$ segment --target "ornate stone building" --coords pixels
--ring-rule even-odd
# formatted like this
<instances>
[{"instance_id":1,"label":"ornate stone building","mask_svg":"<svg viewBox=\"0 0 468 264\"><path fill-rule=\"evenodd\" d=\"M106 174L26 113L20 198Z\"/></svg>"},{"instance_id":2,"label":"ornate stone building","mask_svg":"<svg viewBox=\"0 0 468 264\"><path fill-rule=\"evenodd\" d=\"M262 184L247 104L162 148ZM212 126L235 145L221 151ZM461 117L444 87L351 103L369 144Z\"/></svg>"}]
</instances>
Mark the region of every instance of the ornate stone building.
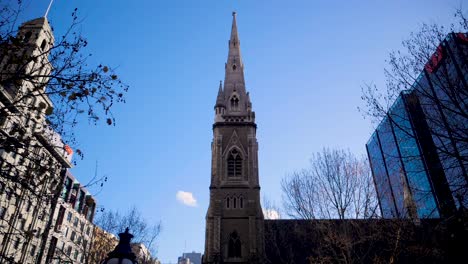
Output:
<instances>
[{"instance_id":1,"label":"ornate stone building","mask_svg":"<svg viewBox=\"0 0 468 264\"><path fill-rule=\"evenodd\" d=\"M54 39L51 27L45 16L23 23L19 28L16 39L8 42L2 42L0 49L0 263L15 261L19 263L35 263L37 255L44 255L49 247L48 236L49 224L54 212L54 206L51 200L52 194L59 188L67 168L71 167L72 150L63 143L60 135L50 128L46 121L47 112L53 109L53 104L45 91L48 80L48 75L52 70L49 60L49 52L54 43ZM29 76L25 78L20 76Z\"/></svg>"},{"instance_id":2,"label":"ornate stone building","mask_svg":"<svg viewBox=\"0 0 468 264\"><path fill-rule=\"evenodd\" d=\"M252 105L249 94L246 90L244 75L244 65L242 59L236 21L236 14L234 11L227 62L225 66L225 77L224 84L220 83L218 94L215 106L215 118L213 128L212 155L212 166L210 190L210 201L206 219L206 233L204 263L253 263L262 262L264 257L264 219L260 202L260 189L258 171L258 145L256 137L256 131L255 114L252 110Z\"/></svg>"}]
</instances>

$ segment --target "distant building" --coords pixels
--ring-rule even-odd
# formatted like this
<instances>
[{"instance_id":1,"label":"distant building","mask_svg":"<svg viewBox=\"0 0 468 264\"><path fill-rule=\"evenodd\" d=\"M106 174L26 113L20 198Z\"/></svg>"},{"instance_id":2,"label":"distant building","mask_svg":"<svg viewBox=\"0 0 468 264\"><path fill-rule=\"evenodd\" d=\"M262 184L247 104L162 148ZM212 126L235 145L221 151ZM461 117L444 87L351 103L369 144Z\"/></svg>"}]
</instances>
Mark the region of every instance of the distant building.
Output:
<instances>
[{"instance_id":1,"label":"distant building","mask_svg":"<svg viewBox=\"0 0 468 264\"><path fill-rule=\"evenodd\" d=\"M138 263L141 264L157 264L158 262L159 261L151 256L151 253L147 247L142 243L132 243L131 245L132 249L132 252L136 255Z\"/></svg>"},{"instance_id":2,"label":"distant building","mask_svg":"<svg viewBox=\"0 0 468 264\"><path fill-rule=\"evenodd\" d=\"M197 253L193 251L194 252L188 253L183 253L181 257L178 258L178 264L201 264L202 256L202 254L201 253Z\"/></svg>"},{"instance_id":3,"label":"distant building","mask_svg":"<svg viewBox=\"0 0 468 264\"><path fill-rule=\"evenodd\" d=\"M457 90L458 86L467 88L468 67L466 61L468 39L465 34L456 34L452 33L441 44L411 89L401 93L366 145L381 209L382 216L386 218L435 218L452 216L456 210L456 202L462 203L466 206L468 196L466 189L468 185L466 172L468 164L459 157L447 155L447 153L458 153L466 157L468 149L468 143L451 136L451 131L456 131L465 125L466 117L462 118L457 113L447 112L453 102L446 98L450 92L453 97L461 97L465 104L468 104L467 98L463 96L461 90ZM443 78L439 76L443 70L448 82L453 82L451 91L439 84ZM438 101L443 102L445 107L437 106Z\"/></svg>"},{"instance_id":4,"label":"distant building","mask_svg":"<svg viewBox=\"0 0 468 264\"><path fill-rule=\"evenodd\" d=\"M179 257L177 263L178 264L191 264L190 259L186 258L182 256L183 257Z\"/></svg>"},{"instance_id":5,"label":"distant building","mask_svg":"<svg viewBox=\"0 0 468 264\"><path fill-rule=\"evenodd\" d=\"M114 235L104 230L97 226L94 226L93 233L93 237L92 244L90 248L90 253L88 257L88 263L92 264L96 263L101 263L107 256L107 254L114 250L119 241L119 239Z\"/></svg>"}]
</instances>

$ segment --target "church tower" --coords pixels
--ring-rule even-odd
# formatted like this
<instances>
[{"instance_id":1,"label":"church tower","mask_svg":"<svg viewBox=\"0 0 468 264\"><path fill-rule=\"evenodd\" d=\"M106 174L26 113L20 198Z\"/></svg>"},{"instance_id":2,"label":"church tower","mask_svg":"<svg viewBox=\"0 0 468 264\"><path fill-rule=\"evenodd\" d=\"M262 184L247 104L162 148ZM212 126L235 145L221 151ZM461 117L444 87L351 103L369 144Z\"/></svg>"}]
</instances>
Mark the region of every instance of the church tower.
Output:
<instances>
[{"instance_id":1,"label":"church tower","mask_svg":"<svg viewBox=\"0 0 468 264\"><path fill-rule=\"evenodd\" d=\"M249 94L246 90L244 76L244 65L242 59L236 21L236 15L234 11L227 62L225 66L225 77L224 84L220 83L215 106L215 117L213 127L212 156L212 163L209 206L206 217L206 229L204 263L261 263L264 255L264 235L263 231L264 219L260 202L260 189L258 171L258 144L256 138L255 114L252 110Z\"/></svg>"}]
</instances>

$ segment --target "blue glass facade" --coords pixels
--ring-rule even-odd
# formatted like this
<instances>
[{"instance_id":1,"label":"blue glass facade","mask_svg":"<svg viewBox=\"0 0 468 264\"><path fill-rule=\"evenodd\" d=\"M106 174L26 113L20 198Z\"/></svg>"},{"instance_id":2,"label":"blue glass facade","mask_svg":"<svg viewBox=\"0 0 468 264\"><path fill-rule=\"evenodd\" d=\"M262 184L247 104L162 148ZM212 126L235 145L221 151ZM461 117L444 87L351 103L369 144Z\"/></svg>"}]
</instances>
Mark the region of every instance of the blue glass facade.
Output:
<instances>
[{"instance_id":1,"label":"blue glass facade","mask_svg":"<svg viewBox=\"0 0 468 264\"><path fill-rule=\"evenodd\" d=\"M455 202L456 198L468 207L467 176L468 163L465 159L468 155L468 144L466 140L468 124L463 107L468 105L468 88L467 84L468 68L466 57L468 53L468 38L466 34L451 33L439 46L410 90L401 93L366 145L383 218L402 217L433 218L451 216L456 209Z\"/></svg>"},{"instance_id":2,"label":"blue glass facade","mask_svg":"<svg viewBox=\"0 0 468 264\"><path fill-rule=\"evenodd\" d=\"M390 186L389 179L384 161L377 132L374 132L367 146L368 151L370 159L369 158L373 171L374 181L376 188L378 198L382 212L381 212L383 217L388 218L398 217L398 213L395 206L392 190Z\"/></svg>"},{"instance_id":3,"label":"blue glass facade","mask_svg":"<svg viewBox=\"0 0 468 264\"><path fill-rule=\"evenodd\" d=\"M418 218L428 218L439 217L439 211L429 178L427 169L424 164L420 149L414 133L410 121L409 113L405 103L406 95L402 94L397 100L386 117L378 127L367 144L367 149L372 169L374 180L380 203L382 216L386 218L392 218L396 217L403 218L409 217L409 208L414 207Z\"/></svg>"}]
</instances>

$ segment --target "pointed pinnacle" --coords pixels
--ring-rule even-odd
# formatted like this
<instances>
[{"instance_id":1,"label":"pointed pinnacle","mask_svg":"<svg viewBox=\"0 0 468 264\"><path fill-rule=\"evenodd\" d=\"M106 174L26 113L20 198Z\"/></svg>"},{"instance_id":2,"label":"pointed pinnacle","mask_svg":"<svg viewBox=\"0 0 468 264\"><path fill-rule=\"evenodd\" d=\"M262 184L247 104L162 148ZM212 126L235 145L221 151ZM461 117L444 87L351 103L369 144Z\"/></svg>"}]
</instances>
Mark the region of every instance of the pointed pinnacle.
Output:
<instances>
[{"instance_id":1,"label":"pointed pinnacle","mask_svg":"<svg viewBox=\"0 0 468 264\"><path fill-rule=\"evenodd\" d=\"M222 81L220 81L220 83L217 97L216 104L218 106L224 106L224 93L222 87Z\"/></svg>"},{"instance_id":2,"label":"pointed pinnacle","mask_svg":"<svg viewBox=\"0 0 468 264\"><path fill-rule=\"evenodd\" d=\"M231 33L231 37L230 40L232 42L237 42L238 44L239 40L237 28L236 15L238 14L235 12L232 13L233 17Z\"/></svg>"}]
</instances>

